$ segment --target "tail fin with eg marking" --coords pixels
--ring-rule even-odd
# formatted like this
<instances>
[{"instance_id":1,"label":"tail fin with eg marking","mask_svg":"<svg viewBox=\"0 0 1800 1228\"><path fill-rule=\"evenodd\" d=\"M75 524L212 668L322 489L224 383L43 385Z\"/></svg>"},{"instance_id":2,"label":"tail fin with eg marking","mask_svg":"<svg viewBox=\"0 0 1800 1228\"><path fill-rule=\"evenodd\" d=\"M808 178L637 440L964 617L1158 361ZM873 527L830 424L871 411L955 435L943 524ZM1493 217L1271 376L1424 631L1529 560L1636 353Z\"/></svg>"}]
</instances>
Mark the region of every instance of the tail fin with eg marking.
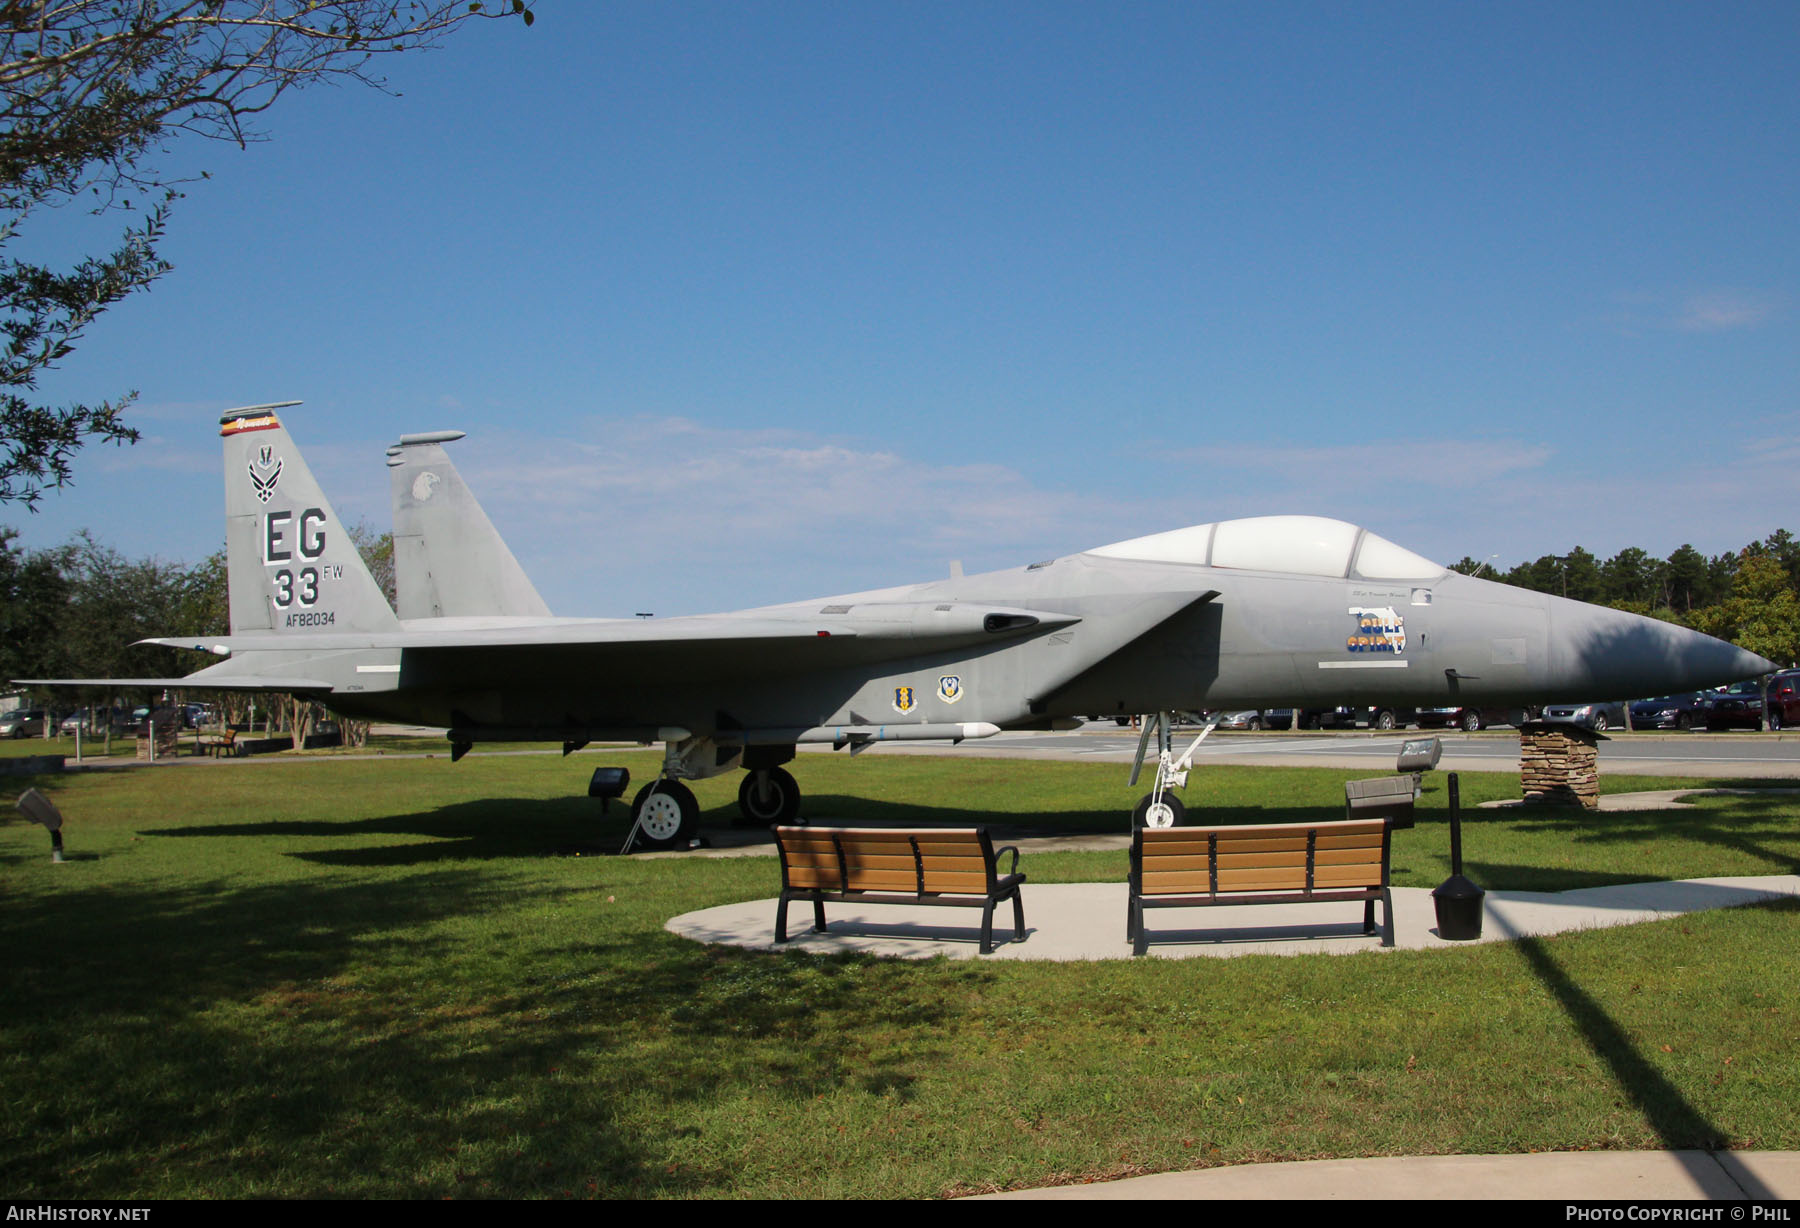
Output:
<instances>
[{"instance_id":1,"label":"tail fin with eg marking","mask_svg":"<svg viewBox=\"0 0 1800 1228\"><path fill-rule=\"evenodd\" d=\"M275 412L299 402L285 402L232 410L220 418L224 444L229 608L231 634L271 633L301 637L314 633L398 631L399 621Z\"/></svg>"}]
</instances>

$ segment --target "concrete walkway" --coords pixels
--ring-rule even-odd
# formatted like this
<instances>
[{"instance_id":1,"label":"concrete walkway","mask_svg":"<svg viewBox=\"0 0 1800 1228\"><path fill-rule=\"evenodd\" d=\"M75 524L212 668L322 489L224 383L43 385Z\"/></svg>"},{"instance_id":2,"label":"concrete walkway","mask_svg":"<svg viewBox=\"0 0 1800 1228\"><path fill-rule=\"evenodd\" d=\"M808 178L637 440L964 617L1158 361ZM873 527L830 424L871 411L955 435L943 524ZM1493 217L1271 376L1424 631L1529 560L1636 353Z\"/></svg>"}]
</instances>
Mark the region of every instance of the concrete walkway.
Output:
<instances>
[{"instance_id":1,"label":"concrete walkway","mask_svg":"<svg viewBox=\"0 0 1800 1228\"><path fill-rule=\"evenodd\" d=\"M846 951L914 959L936 957L1072 961L1132 957L1125 933L1126 885L1120 883L1027 885L1024 892L1026 934L1013 941L1011 904L996 910L993 954L978 956L979 911L898 905L827 905L827 933L812 933L810 905L790 906L788 950L827 953ZM1800 895L1800 875L1645 882L1553 893L1489 891L1485 898L1481 941L1488 942L1637 923L1686 913ZM1151 956L1173 958L1383 952L1379 937L1361 933L1362 904L1255 905L1153 910L1147 914ZM694 941L772 950L776 899L770 898L697 911L672 918L665 928ZM1394 889L1396 949L1431 949L1468 945L1438 937L1432 892L1421 887Z\"/></svg>"},{"instance_id":2,"label":"concrete walkway","mask_svg":"<svg viewBox=\"0 0 1800 1228\"><path fill-rule=\"evenodd\" d=\"M1233 1166L1169 1173L1091 1184L1051 1187L980 1196L984 1199L1026 1199L1133 1200L1137 1199L1432 1200L1671 1201L1712 1200L1791 1200L1800 1197L1800 1152L1753 1152L1653 1151L1390 1157Z\"/></svg>"}]
</instances>

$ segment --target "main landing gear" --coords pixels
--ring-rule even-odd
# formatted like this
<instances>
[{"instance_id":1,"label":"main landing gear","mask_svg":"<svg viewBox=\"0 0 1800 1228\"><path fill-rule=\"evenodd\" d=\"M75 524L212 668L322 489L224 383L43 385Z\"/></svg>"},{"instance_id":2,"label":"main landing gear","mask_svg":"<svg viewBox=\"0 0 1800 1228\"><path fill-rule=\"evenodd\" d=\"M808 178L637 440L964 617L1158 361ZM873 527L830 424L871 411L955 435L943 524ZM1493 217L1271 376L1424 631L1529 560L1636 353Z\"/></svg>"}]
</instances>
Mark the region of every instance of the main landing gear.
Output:
<instances>
[{"instance_id":1,"label":"main landing gear","mask_svg":"<svg viewBox=\"0 0 1800 1228\"><path fill-rule=\"evenodd\" d=\"M669 743L659 778L636 793L632 806L633 825L622 852L629 852L635 845L663 849L691 847L698 838L700 806L683 779L705 779L742 765L746 770L737 796L741 817L734 820L734 826L763 828L796 822L802 798L796 778L780 766L793 758L793 747L733 746L718 747L710 738Z\"/></svg>"},{"instance_id":2,"label":"main landing gear","mask_svg":"<svg viewBox=\"0 0 1800 1228\"><path fill-rule=\"evenodd\" d=\"M799 813L800 793L796 778L779 766L748 770L740 783L738 802L743 826L766 827L791 822Z\"/></svg>"}]
</instances>

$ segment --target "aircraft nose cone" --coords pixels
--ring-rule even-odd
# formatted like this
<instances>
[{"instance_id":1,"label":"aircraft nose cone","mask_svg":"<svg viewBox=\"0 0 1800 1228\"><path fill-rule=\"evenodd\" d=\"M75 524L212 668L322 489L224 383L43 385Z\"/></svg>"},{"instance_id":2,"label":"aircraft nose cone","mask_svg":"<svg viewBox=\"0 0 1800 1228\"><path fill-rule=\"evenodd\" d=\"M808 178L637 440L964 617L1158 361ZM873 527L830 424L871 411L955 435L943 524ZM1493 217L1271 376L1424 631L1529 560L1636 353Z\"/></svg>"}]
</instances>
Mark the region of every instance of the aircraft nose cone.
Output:
<instances>
[{"instance_id":1,"label":"aircraft nose cone","mask_svg":"<svg viewBox=\"0 0 1800 1228\"><path fill-rule=\"evenodd\" d=\"M1775 671L1776 663L1715 637L1660 620L1562 598L1549 599L1550 643L1554 645L1552 667L1556 690L1567 699L1624 699L1715 686Z\"/></svg>"}]
</instances>

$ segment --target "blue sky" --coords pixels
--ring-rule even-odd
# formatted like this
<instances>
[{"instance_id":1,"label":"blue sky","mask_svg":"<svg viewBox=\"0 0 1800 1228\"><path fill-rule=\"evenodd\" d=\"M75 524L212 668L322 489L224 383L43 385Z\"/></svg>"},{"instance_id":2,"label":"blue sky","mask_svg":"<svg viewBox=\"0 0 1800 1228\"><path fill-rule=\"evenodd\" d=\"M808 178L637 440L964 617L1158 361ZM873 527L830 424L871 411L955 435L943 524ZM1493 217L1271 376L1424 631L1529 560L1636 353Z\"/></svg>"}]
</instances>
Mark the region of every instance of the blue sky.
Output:
<instances>
[{"instance_id":1,"label":"blue sky","mask_svg":"<svg viewBox=\"0 0 1800 1228\"><path fill-rule=\"evenodd\" d=\"M1692 544L1714 554L1800 522L1794 482L1800 437L1800 6L1773 4L668 4L537 1L535 25L481 24L384 68L399 98L349 86L285 98L253 147L174 143L164 165L211 178L188 185L163 249L176 271L105 315L42 389L50 401L96 400L136 387L143 444L83 455L73 488L0 516L37 547L87 527L129 554L196 560L222 543L217 413L239 404L302 398L285 419L342 516L388 525L384 447L409 430L465 429L452 453L556 613L604 615L733 608L1023 562L1194 522L1284 511L1341 516L1439 560ZM20 253L98 248L120 225L66 211L27 232Z\"/></svg>"}]
</instances>

